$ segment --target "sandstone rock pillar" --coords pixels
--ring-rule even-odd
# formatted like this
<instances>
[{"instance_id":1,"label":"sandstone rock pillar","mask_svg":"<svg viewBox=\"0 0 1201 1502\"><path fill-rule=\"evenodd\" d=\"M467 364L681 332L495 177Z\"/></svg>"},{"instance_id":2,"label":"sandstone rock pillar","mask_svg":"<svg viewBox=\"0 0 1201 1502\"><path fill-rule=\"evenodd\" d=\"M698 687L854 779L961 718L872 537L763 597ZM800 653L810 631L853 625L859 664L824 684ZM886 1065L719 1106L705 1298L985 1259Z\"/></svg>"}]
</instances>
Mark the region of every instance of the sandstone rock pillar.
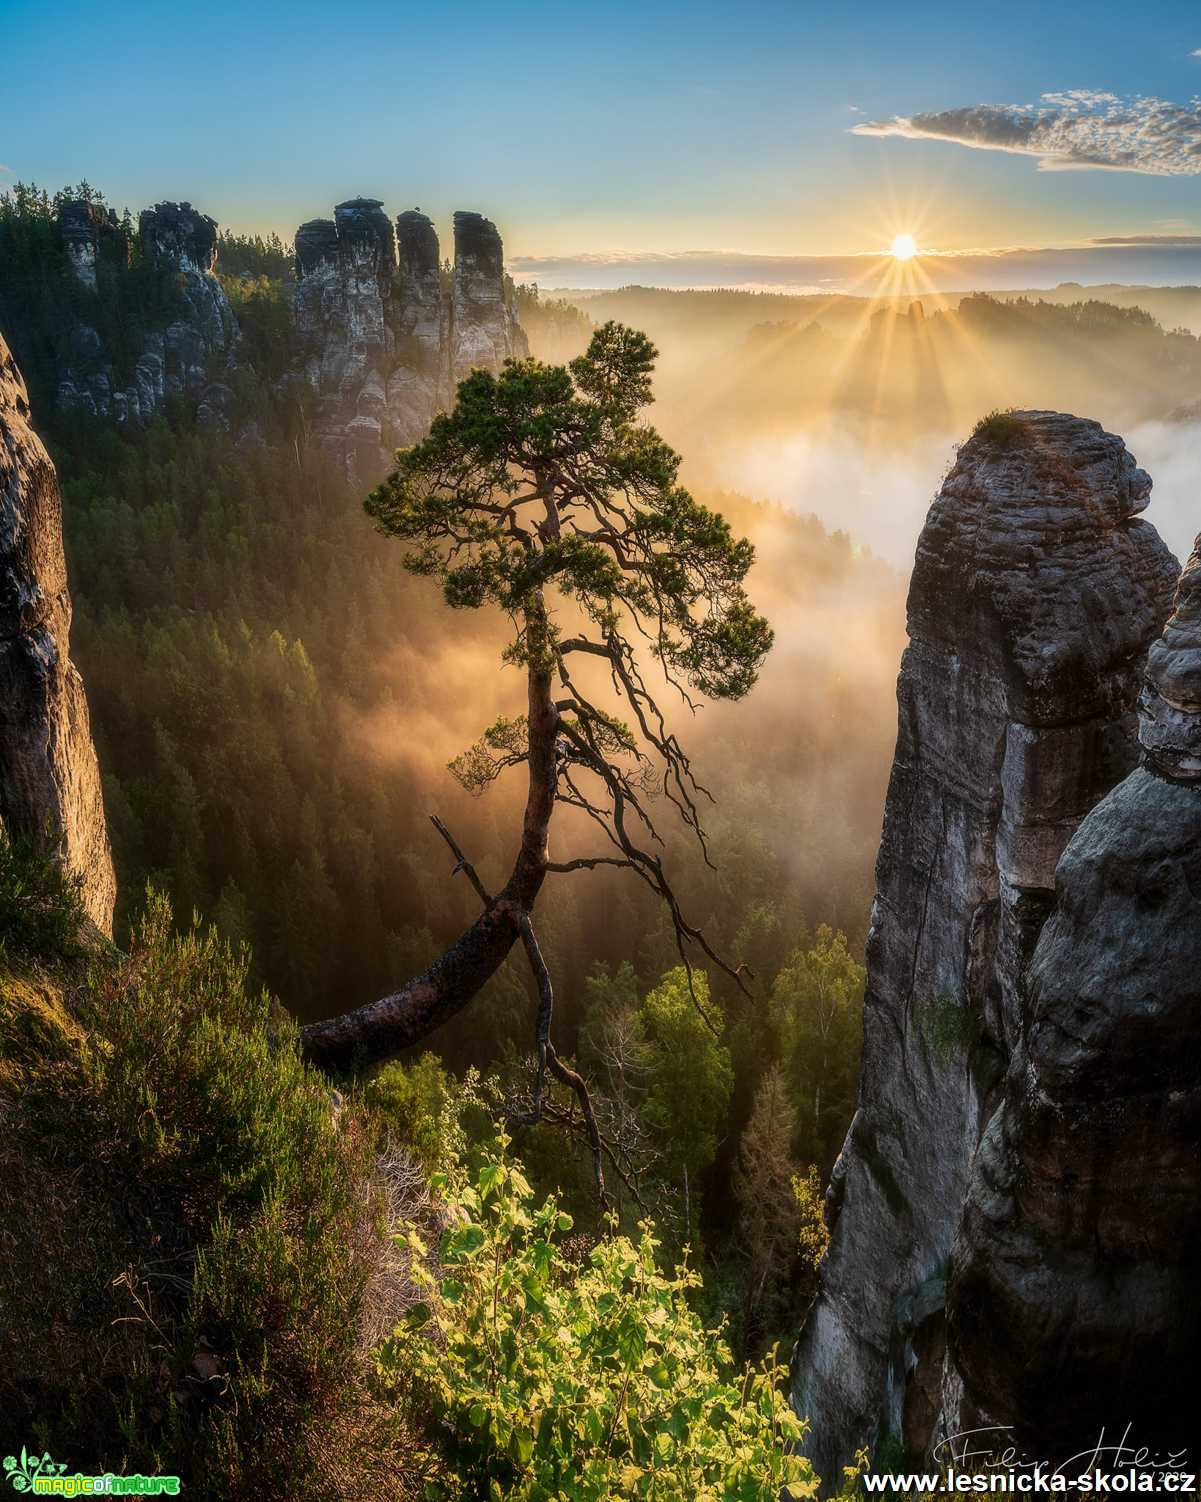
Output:
<instances>
[{"instance_id":1,"label":"sandstone rock pillar","mask_svg":"<svg viewBox=\"0 0 1201 1502\"><path fill-rule=\"evenodd\" d=\"M930 511L919 541L908 601L909 637L898 684L899 733L886 807L867 957L863 1060L859 1104L826 1201L832 1237L816 1298L795 1351L794 1403L812 1422L810 1448L819 1473L833 1489L858 1445L923 1452L947 1410L959 1407L953 1371L944 1391L945 1281L973 1155L1021 1030L1020 979L1051 903L1056 861L1079 822L1131 768L1135 755L1133 712L1146 653L1168 613L1177 566L1152 526L1139 519L1151 485L1119 440L1092 422L1051 412L1023 412L984 423L963 447Z\"/></svg>"}]
</instances>

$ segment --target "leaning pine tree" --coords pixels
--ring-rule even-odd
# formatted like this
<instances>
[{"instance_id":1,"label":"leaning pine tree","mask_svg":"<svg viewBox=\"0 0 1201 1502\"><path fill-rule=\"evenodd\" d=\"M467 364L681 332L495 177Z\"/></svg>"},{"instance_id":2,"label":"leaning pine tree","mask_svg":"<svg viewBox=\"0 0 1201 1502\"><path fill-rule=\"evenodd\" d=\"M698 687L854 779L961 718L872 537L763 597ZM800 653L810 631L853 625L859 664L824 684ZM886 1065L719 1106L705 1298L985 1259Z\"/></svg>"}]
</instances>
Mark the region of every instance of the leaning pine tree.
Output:
<instances>
[{"instance_id":1,"label":"leaning pine tree","mask_svg":"<svg viewBox=\"0 0 1201 1502\"><path fill-rule=\"evenodd\" d=\"M700 930L687 922L654 848L660 842L650 806L653 794L665 795L705 850L697 800L704 794L640 664L638 647L657 662L656 675L696 709L691 691L715 699L739 699L752 687L773 636L742 589L754 548L676 483L680 458L637 414L650 400L655 348L643 334L608 322L569 368L527 360L507 362L499 375L477 370L459 385L454 411L436 418L426 440L399 454L397 469L365 503L382 532L408 544L407 568L440 581L446 603L455 608L498 607L513 621L514 634L504 656L526 672L526 714L499 721L450 768L470 789L481 790L505 769L525 763L529 780L520 841L510 876L500 893L488 893L446 826L434 821L482 900L481 916L422 974L373 1004L304 1029L304 1048L313 1061L336 1067L378 1059L419 1041L469 1003L520 939L538 984L536 1116L547 1071L577 1092L592 1137L601 1194L600 1149L583 1081L556 1054L550 1034L553 994L531 919L547 875L610 866L628 869L666 902L685 964L690 944L732 975ZM577 808L596 825L601 852L559 862L549 858L549 829L557 804ZM582 655L602 662L630 724L590 700L572 668ZM558 618L569 611L572 635Z\"/></svg>"}]
</instances>

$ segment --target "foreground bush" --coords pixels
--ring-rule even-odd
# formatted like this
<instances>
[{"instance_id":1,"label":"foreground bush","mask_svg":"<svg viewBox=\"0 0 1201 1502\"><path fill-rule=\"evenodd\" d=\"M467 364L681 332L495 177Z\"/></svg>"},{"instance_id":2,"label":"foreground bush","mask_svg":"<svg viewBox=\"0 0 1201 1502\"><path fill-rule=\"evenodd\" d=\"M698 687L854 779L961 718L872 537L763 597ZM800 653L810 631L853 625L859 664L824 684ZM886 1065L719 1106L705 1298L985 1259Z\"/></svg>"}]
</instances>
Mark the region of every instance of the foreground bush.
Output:
<instances>
[{"instance_id":1,"label":"foreground bush","mask_svg":"<svg viewBox=\"0 0 1201 1502\"><path fill-rule=\"evenodd\" d=\"M74 1469L178 1473L189 1497L234 1502L245 1496L330 1502L413 1496L417 1489L396 1412L372 1400L362 1318L365 1295L387 1249L374 1190L370 1129L336 1104L324 1078L301 1063L289 1019L246 983L247 958L209 932L174 933L167 903L153 898L128 953L63 964L55 954L61 930L40 900L0 961L0 1236L0 1436L5 1454L36 1447ZM22 907L33 884L8 881ZM43 945L39 963L10 963Z\"/></svg>"},{"instance_id":2,"label":"foreground bush","mask_svg":"<svg viewBox=\"0 0 1201 1502\"><path fill-rule=\"evenodd\" d=\"M779 1390L783 1371L772 1356L759 1367L734 1372L720 1332L708 1331L687 1301L700 1279L684 1267L667 1277L656 1266L656 1240L646 1226L638 1243L618 1236L583 1247L553 1198L539 1205L519 1166L505 1157L503 1137L498 1151L487 1154L474 1183L451 1186L441 1177L451 1225L433 1250L413 1227L404 1236L413 1261L411 1276L426 1295L378 1352L379 1374L450 1462L453 1478L428 1490L429 1497L510 1499L514 1502L651 1498L662 1502L772 1502L780 1495L812 1496L818 1486L808 1461L790 1452L805 1431Z\"/></svg>"}]
</instances>

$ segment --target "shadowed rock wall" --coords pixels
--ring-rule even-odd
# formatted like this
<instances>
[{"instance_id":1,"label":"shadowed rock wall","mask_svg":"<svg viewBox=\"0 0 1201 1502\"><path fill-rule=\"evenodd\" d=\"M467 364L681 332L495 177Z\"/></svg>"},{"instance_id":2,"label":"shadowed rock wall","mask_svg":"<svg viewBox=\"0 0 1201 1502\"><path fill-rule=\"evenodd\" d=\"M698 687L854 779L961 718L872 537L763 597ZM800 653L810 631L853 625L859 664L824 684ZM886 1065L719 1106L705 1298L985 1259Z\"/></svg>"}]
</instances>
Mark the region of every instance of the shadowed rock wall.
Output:
<instances>
[{"instance_id":1,"label":"shadowed rock wall","mask_svg":"<svg viewBox=\"0 0 1201 1502\"><path fill-rule=\"evenodd\" d=\"M954 1369L944 1366L947 1268L974 1152L1021 1031L1020 980L1051 904L1056 862L1078 824L1135 763L1134 711L1145 655L1169 611L1177 564L1152 527L1139 519L1151 486L1118 439L1094 423L1050 412L1027 412L988 426L965 443L930 512L919 541L908 601L909 637L898 683L899 732L885 815L867 957L863 1060L859 1104L826 1198L831 1237L818 1296L799 1340L794 1365L794 1404L812 1423L810 1446L819 1474L833 1485L859 1444L877 1448L891 1438L918 1455L947 1427L970 1419Z\"/></svg>"},{"instance_id":2,"label":"shadowed rock wall","mask_svg":"<svg viewBox=\"0 0 1201 1502\"><path fill-rule=\"evenodd\" d=\"M949 1307L950 1353L971 1397L1035 1456L1057 1458L1077 1454L1105 1431L1166 1456L1196 1445L1195 1359L1201 1343L1201 757L1201 555L1195 550L1181 579L1174 614L1150 653L1140 708L1142 764L1088 814L1058 863L1055 903L1029 968L1022 1040L1012 1059L1003 1097L980 1142L953 1257Z\"/></svg>"}]
</instances>

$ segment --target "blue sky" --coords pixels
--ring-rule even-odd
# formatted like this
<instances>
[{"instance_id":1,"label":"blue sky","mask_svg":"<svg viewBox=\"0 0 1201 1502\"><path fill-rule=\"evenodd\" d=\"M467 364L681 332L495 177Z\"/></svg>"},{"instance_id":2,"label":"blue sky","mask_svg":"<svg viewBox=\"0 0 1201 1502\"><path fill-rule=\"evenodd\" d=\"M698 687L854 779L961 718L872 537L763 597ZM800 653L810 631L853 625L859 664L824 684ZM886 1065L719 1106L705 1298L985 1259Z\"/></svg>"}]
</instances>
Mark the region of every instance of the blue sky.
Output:
<instances>
[{"instance_id":1,"label":"blue sky","mask_svg":"<svg viewBox=\"0 0 1201 1502\"><path fill-rule=\"evenodd\" d=\"M1044 0L983 7L967 3L723 3L385 4L370 0L176 4L0 0L5 102L0 118L0 185L19 176L53 188L86 175L120 207L185 197L231 227L285 232L356 193L381 197L392 211L419 204L443 227L456 207L476 207L497 219L513 257L715 250L813 257L876 250L907 229L930 249L1042 246L1113 236L1201 233L1201 125L1194 126L1201 73L1201 9L1191 0L1145 0L1137 7ZM1137 170L1044 170L1039 155L964 146L1013 139L1016 119L1029 146L1071 151L1131 133L1148 141L1146 95L1182 108L1177 155ZM1078 90L1115 96L1115 102L1052 106L1043 97ZM1025 116L968 114L984 105L1030 107Z\"/></svg>"}]
</instances>

